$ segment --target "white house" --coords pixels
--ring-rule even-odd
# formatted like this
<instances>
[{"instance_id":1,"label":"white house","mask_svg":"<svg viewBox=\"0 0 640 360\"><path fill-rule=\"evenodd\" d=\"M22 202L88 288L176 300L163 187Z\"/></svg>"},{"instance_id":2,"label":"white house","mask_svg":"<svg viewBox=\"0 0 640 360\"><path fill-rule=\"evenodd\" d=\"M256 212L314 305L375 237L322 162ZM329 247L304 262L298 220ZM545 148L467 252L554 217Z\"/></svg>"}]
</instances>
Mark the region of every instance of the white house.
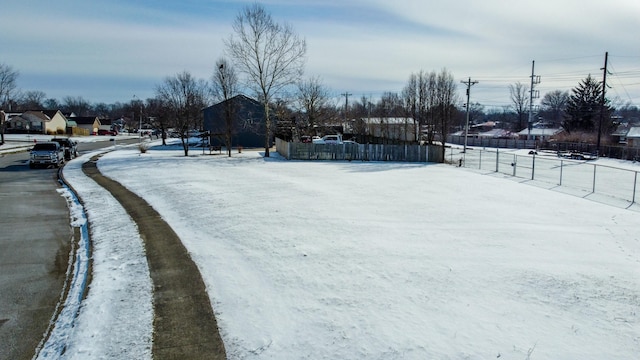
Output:
<instances>
[{"instance_id":1,"label":"white house","mask_svg":"<svg viewBox=\"0 0 640 360\"><path fill-rule=\"evenodd\" d=\"M520 140L531 140L546 141L550 139L551 137L560 133L565 130L558 128L533 128L530 130L526 128L517 133Z\"/></svg>"}]
</instances>

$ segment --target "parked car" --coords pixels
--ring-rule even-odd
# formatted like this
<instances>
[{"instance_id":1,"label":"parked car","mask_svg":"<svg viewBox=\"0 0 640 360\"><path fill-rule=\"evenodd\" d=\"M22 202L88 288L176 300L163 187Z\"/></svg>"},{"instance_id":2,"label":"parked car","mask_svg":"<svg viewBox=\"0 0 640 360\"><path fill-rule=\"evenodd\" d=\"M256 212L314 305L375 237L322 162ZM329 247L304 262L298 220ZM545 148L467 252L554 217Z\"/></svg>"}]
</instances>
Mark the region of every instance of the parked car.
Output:
<instances>
[{"instance_id":1,"label":"parked car","mask_svg":"<svg viewBox=\"0 0 640 360\"><path fill-rule=\"evenodd\" d=\"M342 136L338 134L339 135L326 135L321 138L317 139L313 139L313 143L316 144L341 144L343 143Z\"/></svg>"},{"instance_id":2,"label":"parked car","mask_svg":"<svg viewBox=\"0 0 640 360\"><path fill-rule=\"evenodd\" d=\"M53 165L56 167L60 167L64 162L64 150L62 146L57 142L44 142L36 143L30 152L30 157L29 164L30 168L35 168L36 166L43 165L47 166Z\"/></svg>"},{"instance_id":3,"label":"parked car","mask_svg":"<svg viewBox=\"0 0 640 360\"><path fill-rule=\"evenodd\" d=\"M78 156L77 149L77 143L74 141L68 138L53 138L51 141L59 143L63 148L64 150L64 156L65 160L70 160Z\"/></svg>"}]
</instances>

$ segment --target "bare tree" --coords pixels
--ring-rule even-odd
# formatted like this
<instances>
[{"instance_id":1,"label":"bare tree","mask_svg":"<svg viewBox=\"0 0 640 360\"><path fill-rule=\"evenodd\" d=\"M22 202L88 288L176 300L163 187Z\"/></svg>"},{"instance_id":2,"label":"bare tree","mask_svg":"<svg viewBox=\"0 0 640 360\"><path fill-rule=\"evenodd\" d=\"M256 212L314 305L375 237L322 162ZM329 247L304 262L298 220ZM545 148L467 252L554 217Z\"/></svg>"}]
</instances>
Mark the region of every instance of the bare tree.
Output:
<instances>
[{"instance_id":1,"label":"bare tree","mask_svg":"<svg viewBox=\"0 0 640 360\"><path fill-rule=\"evenodd\" d=\"M15 100L12 98L16 95L17 89L17 84L16 82L19 75L19 71L15 70L10 66L0 62L0 108L4 108L10 111L13 109L8 108L10 100Z\"/></svg>"},{"instance_id":2,"label":"bare tree","mask_svg":"<svg viewBox=\"0 0 640 360\"><path fill-rule=\"evenodd\" d=\"M18 71L13 69L12 67L3 63L0 63L0 109L6 109L11 111L11 102L16 93L17 89L16 81L19 75ZM3 145L4 141L5 123L4 119L0 119L0 143Z\"/></svg>"},{"instance_id":3,"label":"bare tree","mask_svg":"<svg viewBox=\"0 0 640 360\"><path fill-rule=\"evenodd\" d=\"M212 91L216 99L224 104L225 129L224 130L225 138L224 138L228 156L231 157L232 138L234 126L233 121L237 112L231 99L238 94L238 77L235 70L228 62L225 58L220 58L216 63L216 70L212 78Z\"/></svg>"},{"instance_id":4,"label":"bare tree","mask_svg":"<svg viewBox=\"0 0 640 360\"><path fill-rule=\"evenodd\" d=\"M101 118L110 118L110 109L109 105L103 102L101 102L93 105L91 110L92 114L97 116Z\"/></svg>"},{"instance_id":5,"label":"bare tree","mask_svg":"<svg viewBox=\"0 0 640 360\"><path fill-rule=\"evenodd\" d=\"M65 96L63 99L62 110L65 112L73 113L78 116L88 116L90 111L92 108L91 104L81 96L74 97L70 96Z\"/></svg>"},{"instance_id":6,"label":"bare tree","mask_svg":"<svg viewBox=\"0 0 640 360\"><path fill-rule=\"evenodd\" d=\"M542 110L551 117L551 121L557 126L561 124L567 105L570 96L568 91L555 90L545 94L541 100Z\"/></svg>"},{"instance_id":7,"label":"bare tree","mask_svg":"<svg viewBox=\"0 0 640 360\"><path fill-rule=\"evenodd\" d=\"M414 136L415 140L419 140L421 121L421 110L424 104L420 97L421 93L420 88L422 80L422 71L417 74L411 74L407 83L402 92L403 107L405 112L405 116L411 118L414 124Z\"/></svg>"},{"instance_id":8,"label":"bare tree","mask_svg":"<svg viewBox=\"0 0 640 360\"><path fill-rule=\"evenodd\" d=\"M316 130L319 126L323 127L333 112L329 110L329 92L318 77L313 77L309 79L298 82L297 105L304 117L297 122L296 127L310 129L313 135L317 135Z\"/></svg>"},{"instance_id":9,"label":"bare tree","mask_svg":"<svg viewBox=\"0 0 640 360\"><path fill-rule=\"evenodd\" d=\"M169 112L173 116L175 123L175 128L179 133L185 156L188 156L189 146L189 131L200 126L202 114L201 109L205 107L207 100L206 94L207 90L207 83L203 80L196 80L189 72L185 71L172 77L165 78L164 82L156 87L156 97L164 102Z\"/></svg>"},{"instance_id":10,"label":"bare tree","mask_svg":"<svg viewBox=\"0 0 640 360\"><path fill-rule=\"evenodd\" d=\"M153 120L153 125L160 130L162 142L162 145L166 145L166 141L167 135L168 130L171 119L171 112L169 108L165 102L162 98L158 96L159 97L147 99L147 113L149 114L149 118Z\"/></svg>"},{"instance_id":11,"label":"bare tree","mask_svg":"<svg viewBox=\"0 0 640 360\"><path fill-rule=\"evenodd\" d=\"M457 98L455 92L456 89L453 77L445 68L439 74L434 71L428 72L421 71L416 74L412 74L406 87L403 93L404 97L405 111L408 111L415 120L417 124L416 129L416 138L419 140L423 130L426 132L426 141L429 145L434 143L437 134L446 139L453 117Z\"/></svg>"},{"instance_id":12,"label":"bare tree","mask_svg":"<svg viewBox=\"0 0 640 360\"><path fill-rule=\"evenodd\" d=\"M225 42L229 53L239 68L248 78L248 86L255 90L264 106L265 126L265 156L269 157L270 138L272 130L271 120L269 114L269 105L274 95L287 86L294 84L300 79L304 68L306 49L306 41L298 37L291 26L286 24L282 25L275 22L271 16L262 5L255 3L244 8L236 18L233 27L235 35Z\"/></svg>"},{"instance_id":13,"label":"bare tree","mask_svg":"<svg viewBox=\"0 0 640 360\"><path fill-rule=\"evenodd\" d=\"M50 98L45 100L44 101L44 107L47 109L61 109L62 107L62 106L58 100L54 98Z\"/></svg>"},{"instance_id":14,"label":"bare tree","mask_svg":"<svg viewBox=\"0 0 640 360\"><path fill-rule=\"evenodd\" d=\"M380 119L380 131L383 141L387 142L391 139L395 141L400 139L400 136L398 126L393 118L401 117L404 112L403 101L397 92L384 92L377 103L374 112ZM389 123L394 120L394 124Z\"/></svg>"},{"instance_id":15,"label":"bare tree","mask_svg":"<svg viewBox=\"0 0 640 360\"><path fill-rule=\"evenodd\" d=\"M0 131L1 135L0 140L0 145L3 145L4 143L4 126L6 118L6 114L5 114L4 110L0 109Z\"/></svg>"},{"instance_id":16,"label":"bare tree","mask_svg":"<svg viewBox=\"0 0 640 360\"><path fill-rule=\"evenodd\" d=\"M456 92L456 84L453 75L446 69L442 69L440 73L437 75L436 96L436 105L435 109L437 121L436 124L436 132L440 133L443 159L445 155L445 143L450 130L452 120L456 111L455 104L458 100Z\"/></svg>"},{"instance_id":17,"label":"bare tree","mask_svg":"<svg viewBox=\"0 0 640 360\"><path fill-rule=\"evenodd\" d=\"M19 105L22 109L26 110L30 110L43 109L44 107L44 102L46 98L46 94L42 91L36 91L27 91L22 94L19 101Z\"/></svg>"},{"instance_id":18,"label":"bare tree","mask_svg":"<svg viewBox=\"0 0 640 360\"><path fill-rule=\"evenodd\" d=\"M525 128L524 122L529 105L529 97L527 94L529 91L529 87L519 82L515 82L517 83L509 85L510 95L513 109L516 114L518 118L518 127L517 132Z\"/></svg>"}]
</instances>

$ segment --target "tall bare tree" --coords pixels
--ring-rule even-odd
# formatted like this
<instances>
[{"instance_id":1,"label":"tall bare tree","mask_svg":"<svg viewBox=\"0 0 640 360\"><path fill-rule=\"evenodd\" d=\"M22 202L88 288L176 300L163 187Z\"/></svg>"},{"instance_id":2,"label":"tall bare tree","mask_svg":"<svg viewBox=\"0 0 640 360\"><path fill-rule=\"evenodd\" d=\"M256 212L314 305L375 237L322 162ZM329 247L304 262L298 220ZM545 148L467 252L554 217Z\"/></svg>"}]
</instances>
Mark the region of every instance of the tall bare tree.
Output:
<instances>
[{"instance_id":1,"label":"tall bare tree","mask_svg":"<svg viewBox=\"0 0 640 360\"><path fill-rule=\"evenodd\" d=\"M416 140L420 141L420 132L426 122L427 106L427 82L426 84L427 75L422 69L417 74L413 73L409 76L409 80L402 91L402 99L404 103L404 108L406 116L413 119L415 133L414 135Z\"/></svg>"},{"instance_id":2,"label":"tall bare tree","mask_svg":"<svg viewBox=\"0 0 640 360\"><path fill-rule=\"evenodd\" d=\"M442 69L440 73L437 74L436 84L436 105L435 109L437 121L436 124L436 131L440 134L441 140L443 159L445 155L445 145L451 126L452 120L456 111L455 105L458 101L456 90L456 84L453 75L446 69Z\"/></svg>"},{"instance_id":3,"label":"tall bare tree","mask_svg":"<svg viewBox=\"0 0 640 360\"><path fill-rule=\"evenodd\" d=\"M195 128L199 128L201 124L202 110L206 105L207 99L207 83L203 80L196 80L189 72L185 71L172 77L165 78L164 82L156 87L156 97L162 100L175 120L174 128L179 132L185 156L188 156L189 146L189 131Z\"/></svg>"},{"instance_id":4,"label":"tall bare tree","mask_svg":"<svg viewBox=\"0 0 640 360\"><path fill-rule=\"evenodd\" d=\"M44 102L46 98L46 94L42 91L27 91L22 93L19 101L19 105L21 109L26 110L35 110L44 108Z\"/></svg>"},{"instance_id":5,"label":"tall bare tree","mask_svg":"<svg viewBox=\"0 0 640 360\"><path fill-rule=\"evenodd\" d=\"M228 52L241 72L248 77L248 86L256 91L264 106L265 124L265 156L269 157L270 138L272 131L272 123L269 114L269 105L275 94L298 81L302 75L304 67L306 50L306 41L298 36L290 25L276 23L269 13L259 4L255 3L246 7L238 14L233 25L234 34L225 42Z\"/></svg>"},{"instance_id":6,"label":"tall bare tree","mask_svg":"<svg viewBox=\"0 0 640 360\"><path fill-rule=\"evenodd\" d=\"M549 115L554 125L559 126L562 122L569 98L569 91L555 90L545 94L541 100L542 109L545 113Z\"/></svg>"},{"instance_id":7,"label":"tall bare tree","mask_svg":"<svg viewBox=\"0 0 640 360\"><path fill-rule=\"evenodd\" d=\"M12 67L3 63L0 63L0 110L5 109L11 111L11 102L17 91L17 86L16 82L19 75L18 71L13 69ZM5 123L4 119L0 119L0 142L2 145L4 141Z\"/></svg>"},{"instance_id":8,"label":"tall bare tree","mask_svg":"<svg viewBox=\"0 0 640 360\"><path fill-rule=\"evenodd\" d=\"M390 140L396 140L400 139L399 129L396 124L389 123L396 120L393 118L401 117L404 112L403 101L398 93L386 91L382 94L374 110L375 115L380 118L380 131L384 142L388 142Z\"/></svg>"},{"instance_id":9,"label":"tall bare tree","mask_svg":"<svg viewBox=\"0 0 640 360\"><path fill-rule=\"evenodd\" d=\"M527 114L529 106L529 97L527 94L529 91L529 87L519 82L515 82L517 83L509 85L510 96L512 103L512 107L517 116L518 120L518 127L517 131L523 130L525 127L524 123L525 118L528 118L526 114Z\"/></svg>"},{"instance_id":10,"label":"tall bare tree","mask_svg":"<svg viewBox=\"0 0 640 360\"><path fill-rule=\"evenodd\" d=\"M229 158L231 156L232 138L234 127L234 119L236 115L236 110L232 98L238 94L238 77L235 70L225 58L220 58L216 63L216 69L212 78L212 91L216 100L223 103L224 107L225 127L224 131L225 137L225 144Z\"/></svg>"},{"instance_id":11,"label":"tall bare tree","mask_svg":"<svg viewBox=\"0 0 640 360\"><path fill-rule=\"evenodd\" d=\"M160 130L161 137L162 141L162 145L166 145L167 132L169 128L172 115L171 111L165 102L161 97L156 97L147 99L147 112L149 115L150 120L151 118L154 127Z\"/></svg>"},{"instance_id":12,"label":"tall bare tree","mask_svg":"<svg viewBox=\"0 0 640 360\"><path fill-rule=\"evenodd\" d=\"M319 135L315 132L318 127L323 127L334 111L329 111L329 91L322 83L319 77L313 77L307 80L303 80L298 83L297 101L297 105L304 117L297 122L296 127L300 128L304 127L310 129L313 135Z\"/></svg>"},{"instance_id":13,"label":"tall bare tree","mask_svg":"<svg viewBox=\"0 0 640 360\"><path fill-rule=\"evenodd\" d=\"M431 144L435 141L437 133L446 141L451 125L455 110L455 104L457 101L455 81L449 70L443 69L439 74L434 71L428 72L420 71L419 73L411 75L403 93L405 109L415 119L417 119L416 134L417 139L423 128L426 132L426 143Z\"/></svg>"},{"instance_id":14,"label":"tall bare tree","mask_svg":"<svg viewBox=\"0 0 640 360\"><path fill-rule=\"evenodd\" d=\"M78 116L88 116L92 108L91 104L81 96L74 97L72 96L65 96L63 99L62 110L65 112L73 113Z\"/></svg>"}]
</instances>

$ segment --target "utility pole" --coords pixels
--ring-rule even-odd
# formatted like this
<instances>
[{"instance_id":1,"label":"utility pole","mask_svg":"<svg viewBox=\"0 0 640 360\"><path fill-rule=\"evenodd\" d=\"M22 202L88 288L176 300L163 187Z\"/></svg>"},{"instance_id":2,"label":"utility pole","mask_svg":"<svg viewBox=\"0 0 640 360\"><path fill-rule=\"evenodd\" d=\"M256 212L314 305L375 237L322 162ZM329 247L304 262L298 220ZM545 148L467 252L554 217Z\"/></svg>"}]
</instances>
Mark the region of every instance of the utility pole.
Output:
<instances>
[{"instance_id":1,"label":"utility pole","mask_svg":"<svg viewBox=\"0 0 640 360\"><path fill-rule=\"evenodd\" d=\"M140 107L139 122L139 126L138 130L139 134L139 142L143 141L142 140L142 103L140 103ZM135 101L136 98L136 95L134 93L133 97ZM133 120L135 121L135 110L134 112L134 116ZM140 98L137 99L141 102Z\"/></svg>"},{"instance_id":2,"label":"utility pole","mask_svg":"<svg viewBox=\"0 0 640 360\"><path fill-rule=\"evenodd\" d=\"M535 61L532 61L532 71L531 76L530 95L529 110L528 123L528 133L527 140L531 140L531 133L533 118L533 99L539 97L539 91L534 90L534 86L540 83L540 76L534 75Z\"/></svg>"},{"instance_id":3,"label":"utility pole","mask_svg":"<svg viewBox=\"0 0 640 360\"><path fill-rule=\"evenodd\" d=\"M597 141L597 155L599 158L600 154L601 136L603 119L606 106L606 99L605 94L607 85L606 84L607 67L608 61L608 52L606 52L605 55L604 67L600 69L603 70L602 94L601 105L601 109L600 113L598 130Z\"/></svg>"},{"instance_id":4,"label":"utility pole","mask_svg":"<svg viewBox=\"0 0 640 360\"><path fill-rule=\"evenodd\" d=\"M352 94L348 92L346 92L340 95L345 96L345 114L344 118L345 123L343 126L343 131L344 133L346 123L348 122L348 99Z\"/></svg>"},{"instance_id":5,"label":"utility pole","mask_svg":"<svg viewBox=\"0 0 640 360\"><path fill-rule=\"evenodd\" d=\"M479 82L477 81L472 81L470 77L469 76L468 81L462 81L460 82L467 85L466 94L467 98L466 107L466 117L465 134L463 154L465 165L466 167L466 156L467 142L469 126L470 108L470 90L471 86L476 84Z\"/></svg>"}]
</instances>

